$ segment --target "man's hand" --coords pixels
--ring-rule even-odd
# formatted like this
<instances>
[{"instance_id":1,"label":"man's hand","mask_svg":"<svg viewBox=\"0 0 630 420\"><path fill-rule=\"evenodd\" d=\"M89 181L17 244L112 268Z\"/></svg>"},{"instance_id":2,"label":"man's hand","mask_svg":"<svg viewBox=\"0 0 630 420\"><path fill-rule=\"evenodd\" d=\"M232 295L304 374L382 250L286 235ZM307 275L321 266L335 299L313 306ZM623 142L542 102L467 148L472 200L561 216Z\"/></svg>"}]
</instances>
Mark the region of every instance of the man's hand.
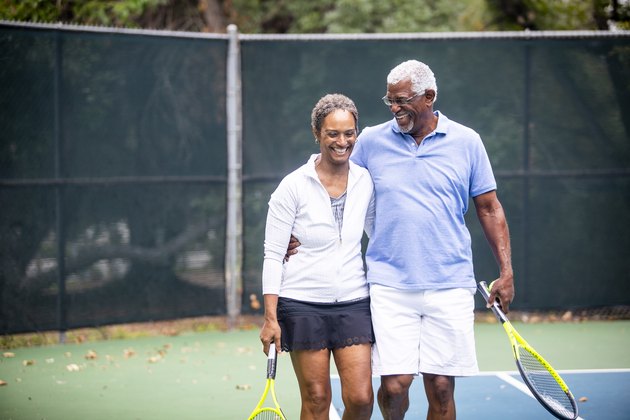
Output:
<instances>
[{"instance_id":1,"label":"man's hand","mask_svg":"<svg viewBox=\"0 0 630 420\"><path fill-rule=\"evenodd\" d=\"M515 294L513 280L511 277L500 277L500 278L491 283L490 292L488 302L488 308L492 307L491 306L491 302L495 302L497 298L499 302L499 305L503 311L506 315L509 311L509 304L513 301Z\"/></svg>"},{"instance_id":2,"label":"man's hand","mask_svg":"<svg viewBox=\"0 0 630 420\"><path fill-rule=\"evenodd\" d=\"M287 249L287 253L286 253L284 258L284 262L288 262L290 257L290 256L294 255L298 253L297 247L298 247L302 244L298 241L299 240L292 235L291 235L289 243Z\"/></svg>"}]
</instances>

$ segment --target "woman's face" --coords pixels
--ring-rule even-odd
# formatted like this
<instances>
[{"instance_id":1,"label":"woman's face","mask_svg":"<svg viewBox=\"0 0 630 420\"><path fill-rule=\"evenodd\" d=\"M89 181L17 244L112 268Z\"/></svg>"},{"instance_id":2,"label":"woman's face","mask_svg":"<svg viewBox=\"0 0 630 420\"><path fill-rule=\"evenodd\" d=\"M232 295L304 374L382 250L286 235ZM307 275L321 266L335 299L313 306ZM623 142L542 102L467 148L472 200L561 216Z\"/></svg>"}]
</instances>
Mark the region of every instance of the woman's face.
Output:
<instances>
[{"instance_id":1,"label":"woman's face","mask_svg":"<svg viewBox=\"0 0 630 420\"><path fill-rule=\"evenodd\" d=\"M320 132L316 135L320 143L321 159L322 159L334 164L345 164L348 160L352 152L358 134L354 117L349 111L343 110L336 110L327 115L324 120Z\"/></svg>"}]
</instances>

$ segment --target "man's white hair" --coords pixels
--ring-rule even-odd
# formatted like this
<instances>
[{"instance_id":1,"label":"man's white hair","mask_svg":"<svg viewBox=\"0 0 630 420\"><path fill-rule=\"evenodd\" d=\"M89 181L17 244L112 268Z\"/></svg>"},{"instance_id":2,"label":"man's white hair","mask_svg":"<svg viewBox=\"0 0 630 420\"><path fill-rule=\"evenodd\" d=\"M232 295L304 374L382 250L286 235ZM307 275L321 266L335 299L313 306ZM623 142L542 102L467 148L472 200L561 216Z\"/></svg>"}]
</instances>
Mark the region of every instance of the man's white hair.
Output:
<instances>
[{"instance_id":1,"label":"man's white hair","mask_svg":"<svg viewBox=\"0 0 630 420\"><path fill-rule=\"evenodd\" d=\"M428 89L434 90L435 94L434 103L437 98L437 84L434 74L426 64L416 60L408 60L398 65L391 70L387 77L387 84L396 84L402 81L411 80L412 86L412 90L417 94L421 94Z\"/></svg>"}]
</instances>

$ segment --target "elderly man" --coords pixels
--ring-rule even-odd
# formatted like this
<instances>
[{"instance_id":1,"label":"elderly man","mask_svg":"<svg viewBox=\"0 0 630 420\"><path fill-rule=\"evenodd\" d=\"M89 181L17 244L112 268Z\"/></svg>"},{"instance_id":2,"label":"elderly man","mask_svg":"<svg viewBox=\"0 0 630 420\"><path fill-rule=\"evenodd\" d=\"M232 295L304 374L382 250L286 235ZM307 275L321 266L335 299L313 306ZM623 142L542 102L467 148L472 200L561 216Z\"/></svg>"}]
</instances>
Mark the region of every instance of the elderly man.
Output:
<instances>
[{"instance_id":1,"label":"elderly man","mask_svg":"<svg viewBox=\"0 0 630 420\"><path fill-rule=\"evenodd\" d=\"M387 76L387 91L383 99L395 118L376 126L365 128L359 137L351 160L368 169L373 179L376 197L374 228L366 254L373 324L376 342L373 348L373 373L382 376L377 402L385 419L403 419L409 405L409 389L415 376L421 374L429 406L427 419L455 419L454 378L478 373L473 329L475 283L470 235L464 219L471 197L479 220L499 267L499 276L491 290L490 301L498 298L504 311L508 311L514 294L510 239L505 215L496 193L496 184L490 163L480 136L473 130L449 119L433 108L438 92L435 76L428 65L411 59L396 66Z\"/></svg>"}]
</instances>

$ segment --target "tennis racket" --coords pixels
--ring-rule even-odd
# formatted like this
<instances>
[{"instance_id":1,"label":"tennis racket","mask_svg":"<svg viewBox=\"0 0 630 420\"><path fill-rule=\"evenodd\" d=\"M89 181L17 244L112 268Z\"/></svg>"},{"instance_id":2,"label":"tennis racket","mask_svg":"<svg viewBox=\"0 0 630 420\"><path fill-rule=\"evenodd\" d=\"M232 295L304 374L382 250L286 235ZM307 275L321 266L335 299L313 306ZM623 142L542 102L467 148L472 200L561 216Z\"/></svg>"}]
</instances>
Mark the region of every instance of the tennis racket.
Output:
<instances>
[{"instance_id":1,"label":"tennis racket","mask_svg":"<svg viewBox=\"0 0 630 420\"><path fill-rule=\"evenodd\" d=\"M248 420L287 420L281 409L277 400L275 392L275 380L277 363L276 352L276 347L274 343L271 343L268 354L267 365L267 376L266 385L262 395L257 405L248 418ZM270 390L274 407L267 406L263 407Z\"/></svg>"},{"instance_id":2,"label":"tennis racket","mask_svg":"<svg viewBox=\"0 0 630 420\"><path fill-rule=\"evenodd\" d=\"M491 308L497 318L502 324L511 343L517 367L526 385L541 405L557 418L575 420L578 416L578 408L575 400L567 385L550 364L533 348L527 342L514 328L500 307L498 303L494 302ZM489 290L485 282L481 281L478 284L478 288L487 303L489 296Z\"/></svg>"}]
</instances>

